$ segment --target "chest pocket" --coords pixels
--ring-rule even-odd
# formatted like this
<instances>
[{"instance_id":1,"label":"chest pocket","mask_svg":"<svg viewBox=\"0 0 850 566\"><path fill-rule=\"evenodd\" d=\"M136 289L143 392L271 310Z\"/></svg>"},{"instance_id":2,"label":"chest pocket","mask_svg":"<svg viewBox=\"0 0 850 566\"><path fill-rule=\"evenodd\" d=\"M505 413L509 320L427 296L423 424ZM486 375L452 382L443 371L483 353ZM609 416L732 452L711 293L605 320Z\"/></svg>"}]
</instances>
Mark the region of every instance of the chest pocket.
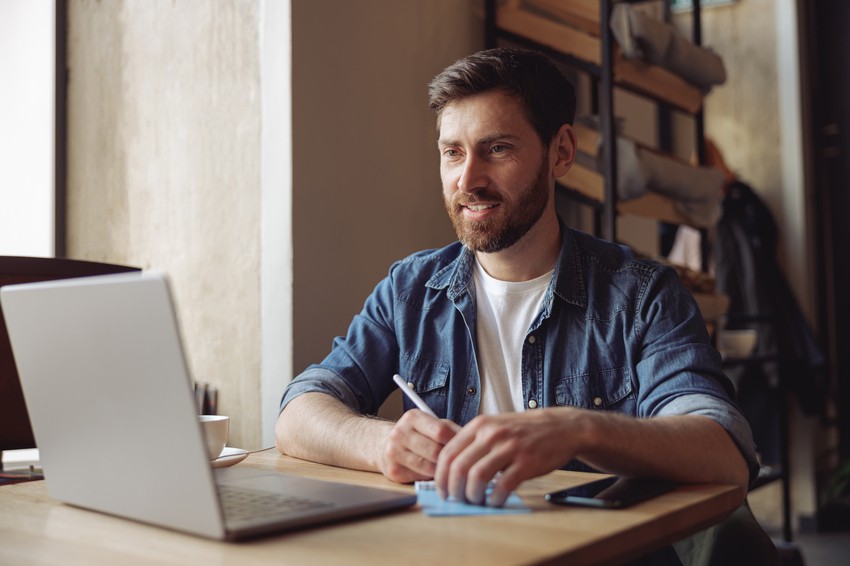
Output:
<instances>
[{"instance_id":1,"label":"chest pocket","mask_svg":"<svg viewBox=\"0 0 850 566\"><path fill-rule=\"evenodd\" d=\"M447 413L448 387L450 368L450 364L409 356L402 355L399 374L409 383L413 383L413 388L433 411L439 416L444 417ZM405 410L415 406L405 396L404 403Z\"/></svg>"},{"instance_id":2,"label":"chest pocket","mask_svg":"<svg viewBox=\"0 0 850 566\"><path fill-rule=\"evenodd\" d=\"M590 373L564 377L555 383L555 401L558 406L572 406L589 409L595 409L614 410L620 412L633 413L635 404L631 381L627 368L613 368Z\"/></svg>"}]
</instances>

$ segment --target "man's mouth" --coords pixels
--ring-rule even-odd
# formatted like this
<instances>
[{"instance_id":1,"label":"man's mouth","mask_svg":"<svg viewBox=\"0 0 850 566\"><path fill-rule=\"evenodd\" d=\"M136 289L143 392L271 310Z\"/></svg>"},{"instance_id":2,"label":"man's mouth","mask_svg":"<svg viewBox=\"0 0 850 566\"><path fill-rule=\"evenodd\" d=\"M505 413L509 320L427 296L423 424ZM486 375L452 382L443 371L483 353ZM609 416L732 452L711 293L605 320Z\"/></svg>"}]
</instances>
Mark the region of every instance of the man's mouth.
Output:
<instances>
[{"instance_id":1,"label":"man's mouth","mask_svg":"<svg viewBox=\"0 0 850 566\"><path fill-rule=\"evenodd\" d=\"M478 212L492 208L496 207L496 204L468 204L463 206L469 210L473 212Z\"/></svg>"}]
</instances>

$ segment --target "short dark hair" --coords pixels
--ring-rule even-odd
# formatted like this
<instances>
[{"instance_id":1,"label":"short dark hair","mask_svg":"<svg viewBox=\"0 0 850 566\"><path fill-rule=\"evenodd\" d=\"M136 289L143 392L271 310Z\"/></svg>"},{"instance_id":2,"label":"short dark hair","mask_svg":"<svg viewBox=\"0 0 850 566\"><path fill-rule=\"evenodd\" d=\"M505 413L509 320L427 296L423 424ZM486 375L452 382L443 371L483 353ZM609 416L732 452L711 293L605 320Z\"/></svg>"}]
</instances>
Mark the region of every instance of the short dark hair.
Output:
<instances>
[{"instance_id":1,"label":"short dark hair","mask_svg":"<svg viewBox=\"0 0 850 566\"><path fill-rule=\"evenodd\" d=\"M575 114L576 100L574 87L552 61L539 52L521 49L503 47L481 51L458 60L435 77L429 84L429 106L437 113L438 125L443 110L451 102L484 92L498 89L517 97L525 110L527 118L544 143L549 144L564 123L572 124Z\"/></svg>"}]
</instances>

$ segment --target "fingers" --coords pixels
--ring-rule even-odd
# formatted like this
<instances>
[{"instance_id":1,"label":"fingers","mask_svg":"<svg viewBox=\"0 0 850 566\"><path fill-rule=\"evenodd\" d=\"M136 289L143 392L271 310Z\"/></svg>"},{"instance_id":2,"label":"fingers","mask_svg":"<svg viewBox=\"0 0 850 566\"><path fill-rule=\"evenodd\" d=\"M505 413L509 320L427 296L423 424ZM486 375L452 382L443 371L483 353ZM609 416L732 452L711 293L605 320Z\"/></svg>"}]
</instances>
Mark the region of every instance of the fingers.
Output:
<instances>
[{"instance_id":1,"label":"fingers","mask_svg":"<svg viewBox=\"0 0 850 566\"><path fill-rule=\"evenodd\" d=\"M436 419L417 409L413 409L406 412L398 422L412 426L419 434L441 446L443 446L453 439L456 434L461 430L461 427L452 421L445 419Z\"/></svg>"},{"instance_id":2,"label":"fingers","mask_svg":"<svg viewBox=\"0 0 850 566\"><path fill-rule=\"evenodd\" d=\"M390 431L383 453L382 472L391 480L403 483L434 478L437 460L444 445L451 440L460 429L455 423L442 419L436 419L416 409L406 412Z\"/></svg>"},{"instance_id":3,"label":"fingers","mask_svg":"<svg viewBox=\"0 0 850 566\"><path fill-rule=\"evenodd\" d=\"M507 498L524 480L543 474L559 467L561 460L568 461L570 453L561 453L563 433L546 424L545 415L523 413L486 416L480 416L473 420L449 441L439 454L435 474L435 483L440 496L464 500L471 503L502 506Z\"/></svg>"},{"instance_id":4,"label":"fingers","mask_svg":"<svg viewBox=\"0 0 850 566\"><path fill-rule=\"evenodd\" d=\"M492 425L490 417L479 417L468 425L447 444L440 454L435 475L435 483L440 496L459 499L478 504L486 504L488 483L495 477L498 472L510 463L510 453L503 446L499 446L498 434L494 435L495 429Z\"/></svg>"},{"instance_id":5,"label":"fingers","mask_svg":"<svg viewBox=\"0 0 850 566\"><path fill-rule=\"evenodd\" d=\"M461 457L457 458L450 474L449 487L444 496L475 504L496 507L502 507L510 494L526 479L531 477L523 467L512 461L513 455L509 450L494 449L489 452L484 453L479 450L465 451ZM473 459L480 454L484 454L469 467L468 472L464 473L466 465L464 461L469 457Z\"/></svg>"},{"instance_id":6,"label":"fingers","mask_svg":"<svg viewBox=\"0 0 850 566\"><path fill-rule=\"evenodd\" d=\"M489 506L498 507L503 506L507 499L513 491L517 489L521 483L530 477L523 473L521 467L510 463L504 470L499 473L493 483L493 487L487 496L485 504Z\"/></svg>"}]
</instances>

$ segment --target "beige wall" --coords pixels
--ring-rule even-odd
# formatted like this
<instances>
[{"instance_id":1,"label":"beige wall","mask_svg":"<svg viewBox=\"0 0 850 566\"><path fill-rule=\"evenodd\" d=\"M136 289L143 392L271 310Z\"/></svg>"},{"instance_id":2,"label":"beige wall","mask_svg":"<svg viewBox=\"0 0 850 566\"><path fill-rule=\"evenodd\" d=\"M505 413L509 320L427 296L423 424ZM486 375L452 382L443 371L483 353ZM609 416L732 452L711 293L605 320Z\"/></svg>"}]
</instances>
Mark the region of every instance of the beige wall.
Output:
<instances>
[{"instance_id":1,"label":"beige wall","mask_svg":"<svg viewBox=\"0 0 850 566\"><path fill-rule=\"evenodd\" d=\"M190 365L197 380L213 383L220 389L221 412L234 415L232 444L255 448L259 438L259 412L248 409L259 404L259 157L260 130L257 2L234 2L129 0L118 2L73 1L69 4L68 165L68 252L71 257L126 264L166 271L172 279Z\"/></svg>"},{"instance_id":2,"label":"beige wall","mask_svg":"<svg viewBox=\"0 0 850 566\"><path fill-rule=\"evenodd\" d=\"M481 48L482 24L471 8L479 3L453 0L372 0L368 2L329 0L297 0L293 2L293 89L294 175L293 179L294 307L295 373L328 354L333 337L345 333L353 315L361 310L365 298L394 261L418 249L442 246L455 238L442 205L434 118L427 106L426 84L438 71L460 57Z\"/></svg>"}]
</instances>

